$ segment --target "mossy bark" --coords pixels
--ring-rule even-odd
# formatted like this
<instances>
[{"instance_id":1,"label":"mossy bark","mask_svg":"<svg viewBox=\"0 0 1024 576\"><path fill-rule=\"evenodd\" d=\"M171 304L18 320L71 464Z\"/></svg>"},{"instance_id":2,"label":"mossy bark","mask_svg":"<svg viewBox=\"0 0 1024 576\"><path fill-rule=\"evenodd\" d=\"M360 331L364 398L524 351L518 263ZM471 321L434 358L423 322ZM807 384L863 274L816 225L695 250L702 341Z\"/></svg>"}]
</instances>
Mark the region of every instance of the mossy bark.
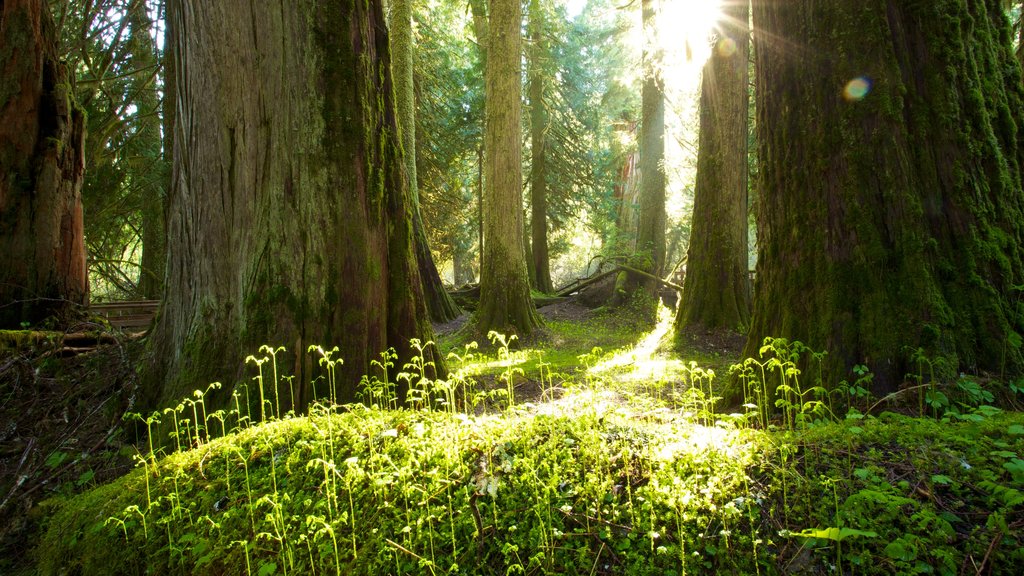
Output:
<instances>
[{"instance_id":1,"label":"mossy bark","mask_svg":"<svg viewBox=\"0 0 1024 576\"><path fill-rule=\"evenodd\" d=\"M518 0L491 0L487 50L486 85L485 171L484 210L484 255L481 273L481 297L475 320L481 332L493 330L506 333L513 332L523 336L531 334L541 323L532 303L523 241L521 139L521 35L522 8Z\"/></svg>"},{"instance_id":2,"label":"mossy bark","mask_svg":"<svg viewBox=\"0 0 1024 576\"><path fill-rule=\"evenodd\" d=\"M84 170L84 113L75 105L69 72L57 57L57 33L46 2L39 0L8 0L0 5L0 110L0 327L17 327L26 322L34 324L52 316L62 323L75 317L88 298L81 187Z\"/></svg>"},{"instance_id":3,"label":"mossy bark","mask_svg":"<svg viewBox=\"0 0 1024 576\"><path fill-rule=\"evenodd\" d=\"M289 353L278 361L281 371L295 376L298 409L312 400L311 378L319 373L316 357L305 352L310 345L338 346L344 363L338 371L339 401L354 400L360 376L373 373L371 362L389 346L398 349L399 366L411 356L409 338L432 339L413 251L412 212L398 135L387 32L380 0L276 0L271 7L238 0L211 1L182 1L173 25L178 73L174 179L168 222L170 254L166 297L152 341L153 358L147 373L153 403L167 404L214 380L232 384L245 378L244 358L263 344L287 346Z\"/></svg>"},{"instance_id":4,"label":"mossy bark","mask_svg":"<svg viewBox=\"0 0 1024 576\"><path fill-rule=\"evenodd\" d=\"M1024 230L1024 197L1021 180L1024 98L1019 67L1013 60L1010 28L998 0L868 0L861 2L803 0L783 3L755 0L754 13L760 178L759 255L754 314L746 352L755 356L764 336L787 337L828 352L824 368L831 382L848 376L851 365L864 362L874 374L878 393L891 390L917 369L910 357L919 348L949 374L987 370L1000 373L1021 370L1022 310L1017 304L1024 266L1021 249Z\"/></svg>"},{"instance_id":5,"label":"mossy bark","mask_svg":"<svg viewBox=\"0 0 1024 576\"><path fill-rule=\"evenodd\" d=\"M664 84L660 76L658 61L659 57L655 31L659 0L642 0L642 16L645 42L643 53L642 115L640 133L640 203L635 256L631 265L659 277L663 274L666 244L665 236L666 222L666 182L663 163L665 152L664 140L665 120ZM639 288L650 297L648 301L653 302L658 288L657 283L643 276L630 275L627 291L632 292Z\"/></svg>"},{"instance_id":6,"label":"mossy bark","mask_svg":"<svg viewBox=\"0 0 1024 576\"><path fill-rule=\"evenodd\" d=\"M531 250L534 285L540 292L553 293L550 271L548 243L547 195L548 191L547 150L548 115L545 107L544 98L546 88L543 63L549 57L547 43L545 35L546 29L545 9L540 0L531 0L529 7L530 31L531 37L529 90L531 139L531 167L530 178L531 200Z\"/></svg>"},{"instance_id":7,"label":"mossy bark","mask_svg":"<svg viewBox=\"0 0 1024 576\"><path fill-rule=\"evenodd\" d=\"M392 0L391 11L391 31L392 63L396 89L396 102L410 198L412 202L413 224L416 257L428 311L432 320L441 323L453 320L461 314L461 310L445 289L430 250L420 210L416 166L416 135L415 92L413 62L414 40L412 26L412 0Z\"/></svg>"},{"instance_id":8,"label":"mossy bark","mask_svg":"<svg viewBox=\"0 0 1024 576\"><path fill-rule=\"evenodd\" d=\"M748 93L749 5L745 2L724 5L717 43L704 68L700 104L700 131L692 226L687 258L687 272L675 327L677 335L686 328L710 330L723 329L737 331L749 323L751 302L747 263L748 239Z\"/></svg>"}]
</instances>

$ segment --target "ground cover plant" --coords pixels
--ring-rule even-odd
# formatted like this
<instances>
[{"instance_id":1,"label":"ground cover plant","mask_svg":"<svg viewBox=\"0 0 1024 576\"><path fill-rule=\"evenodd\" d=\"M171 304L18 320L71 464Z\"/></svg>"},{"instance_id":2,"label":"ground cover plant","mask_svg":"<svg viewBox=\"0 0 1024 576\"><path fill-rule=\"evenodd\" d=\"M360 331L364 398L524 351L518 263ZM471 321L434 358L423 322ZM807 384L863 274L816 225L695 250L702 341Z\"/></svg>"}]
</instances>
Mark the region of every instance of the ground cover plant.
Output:
<instances>
[{"instance_id":1,"label":"ground cover plant","mask_svg":"<svg viewBox=\"0 0 1024 576\"><path fill-rule=\"evenodd\" d=\"M429 381L417 362L389 373L410 380L410 404L398 407L389 386L378 377L363 380L364 403L340 406L330 401L332 356L324 354L323 398L305 418L278 413L272 347L254 356L249 409L241 400L232 411L204 414L201 391L166 413L138 417L144 427L171 417L179 424L167 454L142 443L132 473L78 495L56 494L35 515L39 541L28 569L40 574L536 574L1012 573L1023 560L1024 416L994 407L995 394L1016 394L1016 390L965 376L953 383L923 381L924 411L917 415L917 390L908 387L904 401L868 397L869 373L853 374L852 383L819 383L796 367L799 357L815 355L794 342L769 341L776 360L753 359L733 366L749 394L735 413L714 410L714 393L728 375L657 351L658 332L633 334L636 345L613 348L628 326L608 328L607 317L554 325L548 338L580 353L576 358L495 333L493 346L445 337L453 372L446 381ZM774 411L764 408L763 378L782 378Z\"/></svg>"}]
</instances>

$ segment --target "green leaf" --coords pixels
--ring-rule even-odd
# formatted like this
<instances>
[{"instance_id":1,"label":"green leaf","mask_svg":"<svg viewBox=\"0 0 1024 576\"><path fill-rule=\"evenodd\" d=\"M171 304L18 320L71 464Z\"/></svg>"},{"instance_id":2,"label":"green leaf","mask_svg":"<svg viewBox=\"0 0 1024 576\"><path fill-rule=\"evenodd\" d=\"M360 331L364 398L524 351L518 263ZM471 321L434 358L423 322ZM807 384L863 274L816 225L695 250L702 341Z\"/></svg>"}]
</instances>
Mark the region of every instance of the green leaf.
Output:
<instances>
[{"instance_id":1,"label":"green leaf","mask_svg":"<svg viewBox=\"0 0 1024 576\"><path fill-rule=\"evenodd\" d=\"M916 551L912 548L908 547L905 543L900 540L897 540L890 543L885 547L884 551L887 556L895 560L900 560L908 562L914 560L916 557Z\"/></svg>"},{"instance_id":2,"label":"green leaf","mask_svg":"<svg viewBox=\"0 0 1024 576\"><path fill-rule=\"evenodd\" d=\"M861 537L874 538L878 536L874 531L866 531L849 528L830 527L823 529L807 529L792 535L796 536L837 541L842 541L851 537Z\"/></svg>"},{"instance_id":3,"label":"green leaf","mask_svg":"<svg viewBox=\"0 0 1024 576\"><path fill-rule=\"evenodd\" d=\"M84 486L92 480L96 472L90 469L91 470L87 470L80 475L75 484L80 487Z\"/></svg>"},{"instance_id":4,"label":"green leaf","mask_svg":"<svg viewBox=\"0 0 1024 576\"><path fill-rule=\"evenodd\" d=\"M65 452L61 451L56 451L58 452L51 453L47 459L46 458L45 465L49 468L55 468L59 466L68 458L69 454Z\"/></svg>"},{"instance_id":5,"label":"green leaf","mask_svg":"<svg viewBox=\"0 0 1024 576\"><path fill-rule=\"evenodd\" d=\"M931 477L932 481L937 484L948 485L953 481L950 477L940 474L936 474Z\"/></svg>"},{"instance_id":6,"label":"green leaf","mask_svg":"<svg viewBox=\"0 0 1024 576\"><path fill-rule=\"evenodd\" d=\"M1007 432L1012 435L1024 435L1024 425L1015 424L1007 427Z\"/></svg>"},{"instance_id":7,"label":"green leaf","mask_svg":"<svg viewBox=\"0 0 1024 576\"><path fill-rule=\"evenodd\" d=\"M269 563L262 564L258 570L258 576L271 576L277 572L277 564L273 562L267 562Z\"/></svg>"}]
</instances>

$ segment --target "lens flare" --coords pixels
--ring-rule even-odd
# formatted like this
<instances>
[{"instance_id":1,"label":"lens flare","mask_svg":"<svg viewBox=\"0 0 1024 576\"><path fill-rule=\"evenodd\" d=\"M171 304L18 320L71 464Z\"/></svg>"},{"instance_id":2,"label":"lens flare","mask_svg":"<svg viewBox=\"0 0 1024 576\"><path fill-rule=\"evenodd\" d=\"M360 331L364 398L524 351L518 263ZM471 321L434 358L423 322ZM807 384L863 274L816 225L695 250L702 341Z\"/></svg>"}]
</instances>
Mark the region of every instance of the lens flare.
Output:
<instances>
[{"instance_id":1,"label":"lens flare","mask_svg":"<svg viewBox=\"0 0 1024 576\"><path fill-rule=\"evenodd\" d=\"M732 57L736 53L737 49L735 41L731 38L726 37L718 41L716 48L719 55L726 58Z\"/></svg>"},{"instance_id":2,"label":"lens flare","mask_svg":"<svg viewBox=\"0 0 1024 576\"><path fill-rule=\"evenodd\" d=\"M846 85L843 91L843 95L846 100L852 102L860 101L866 97L872 88L872 82L867 76L862 76L850 80Z\"/></svg>"}]
</instances>

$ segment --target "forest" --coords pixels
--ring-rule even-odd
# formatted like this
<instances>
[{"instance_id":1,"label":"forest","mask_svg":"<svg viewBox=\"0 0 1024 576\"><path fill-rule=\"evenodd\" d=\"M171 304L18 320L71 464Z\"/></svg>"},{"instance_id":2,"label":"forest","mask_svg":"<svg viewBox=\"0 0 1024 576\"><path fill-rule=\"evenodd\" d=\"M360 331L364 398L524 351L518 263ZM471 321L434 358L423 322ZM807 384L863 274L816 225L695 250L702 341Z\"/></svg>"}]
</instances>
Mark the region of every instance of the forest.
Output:
<instances>
[{"instance_id":1,"label":"forest","mask_svg":"<svg viewBox=\"0 0 1024 576\"><path fill-rule=\"evenodd\" d=\"M0 575L511 575L864 574L1017 575L1024 564L1024 0L0 0Z\"/></svg>"}]
</instances>

